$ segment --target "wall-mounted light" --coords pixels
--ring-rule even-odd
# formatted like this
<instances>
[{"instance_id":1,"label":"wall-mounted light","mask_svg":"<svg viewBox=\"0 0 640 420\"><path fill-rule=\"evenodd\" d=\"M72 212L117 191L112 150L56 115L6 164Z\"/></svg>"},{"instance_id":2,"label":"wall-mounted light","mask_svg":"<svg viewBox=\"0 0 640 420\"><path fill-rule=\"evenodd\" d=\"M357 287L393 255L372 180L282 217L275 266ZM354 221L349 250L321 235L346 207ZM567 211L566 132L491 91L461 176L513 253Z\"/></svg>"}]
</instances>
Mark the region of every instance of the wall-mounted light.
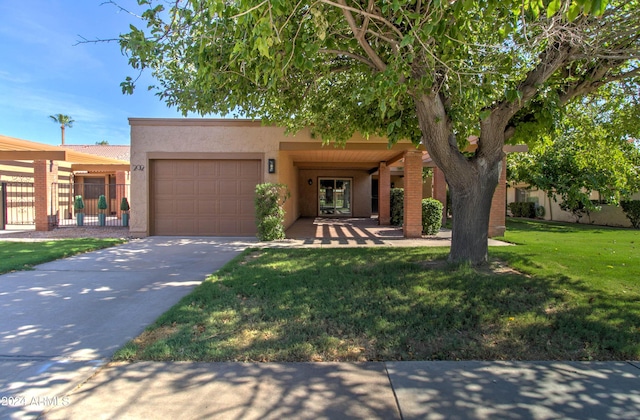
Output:
<instances>
[{"instance_id":1,"label":"wall-mounted light","mask_svg":"<svg viewBox=\"0 0 640 420\"><path fill-rule=\"evenodd\" d=\"M313 181L310 177L310 179L308 179L308 185L311 185L309 186L313 185Z\"/></svg>"},{"instance_id":2,"label":"wall-mounted light","mask_svg":"<svg viewBox=\"0 0 640 420\"><path fill-rule=\"evenodd\" d=\"M275 159L268 159L268 173L272 174L276 172L276 163Z\"/></svg>"}]
</instances>

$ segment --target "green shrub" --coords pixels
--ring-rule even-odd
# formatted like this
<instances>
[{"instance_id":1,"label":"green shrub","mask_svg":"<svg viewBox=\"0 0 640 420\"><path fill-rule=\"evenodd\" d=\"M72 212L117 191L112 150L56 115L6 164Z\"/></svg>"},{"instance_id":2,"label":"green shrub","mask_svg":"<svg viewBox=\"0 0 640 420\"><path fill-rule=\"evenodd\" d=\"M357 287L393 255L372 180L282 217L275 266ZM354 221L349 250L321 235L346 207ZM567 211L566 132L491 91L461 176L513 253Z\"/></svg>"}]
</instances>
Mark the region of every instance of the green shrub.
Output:
<instances>
[{"instance_id":1,"label":"green shrub","mask_svg":"<svg viewBox=\"0 0 640 420\"><path fill-rule=\"evenodd\" d=\"M262 241L271 241L285 238L284 221L285 212L283 206L286 200L290 195L286 186L282 184L265 183L256 185L256 193L255 202L256 212L257 234L258 239Z\"/></svg>"},{"instance_id":2,"label":"green shrub","mask_svg":"<svg viewBox=\"0 0 640 420\"><path fill-rule=\"evenodd\" d=\"M422 225L423 233L427 235L434 235L438 233L441 227L443 210L443 204L438 200L431 198L422 199Z\"/></svg>"},{"instance_id":3,"label":"green shrub","mask_svg":"<svg viewBox=\"0 0 640 420\"><path fill-rule=\"evenodd\" d=\"M100 195L98 201L97 205L98 209L103 210L107 209L107 203L105 195Z\"/></svg>"},{"instance_id":4,"label":"green shrub","mask_svg":"<svg viewBox=\"0 0 640 420\"><path fill-rule=\"evenodd\" d=\"M536 212L535 203L531 202L513 202L509 204L509 209L514 217L536 218Z\"/></svg>"},{"instance_id":5,"label":"green shrub","mask_svg":"<svg viewBox=\"0 0 640 420\"><path fill-rule=\"evenodd\" d=\"M121 201L120 208L121 211L128 211L130 210L130 206L128 202L127 197L123 197Z\"/></svg>"},{"instance_id":6,"label":"green shrub","mask_svg":"<svg viewBox=\"0 0 640 420\"><path fill-rule=\"evenodd\" d=\"M626 216L631 222L632 226L638 230L640 227L640 200L632 200L630 201L622 201L621 206Z\"/></svg>"},{"instance_id":7,"label":"green shrub","mask_svg":"<svg viewBox=\"0 0 640 420\"><path fill-rule=\"evenodd\" d=\"M397 226L401 226L403 224L404 202L404 190L401 188L392 188L390 192L390 221L391 225Z\"/></svg>"},{"instance_id":8,"label":"green shrub","mask_svg":"<svg viewBox=\"0 0 640 420\"><path fill-rule=\"evenodd\" d=\"M83 196L79 195L75 197L74 204L74 209L77 211L83 210L85 206L84 207L84 202L82 197Z\"/></svg>"}]
</instances>

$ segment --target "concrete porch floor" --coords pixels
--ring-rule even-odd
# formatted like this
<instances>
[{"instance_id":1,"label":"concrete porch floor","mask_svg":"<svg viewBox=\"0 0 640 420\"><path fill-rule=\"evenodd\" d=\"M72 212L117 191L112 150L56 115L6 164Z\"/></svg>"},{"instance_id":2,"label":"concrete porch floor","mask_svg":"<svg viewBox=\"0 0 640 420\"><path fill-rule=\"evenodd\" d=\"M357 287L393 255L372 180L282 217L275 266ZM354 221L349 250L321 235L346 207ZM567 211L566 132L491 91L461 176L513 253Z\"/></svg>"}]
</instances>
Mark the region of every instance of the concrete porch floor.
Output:
<instances>
[{"instance_id":1,"label":"concrete porch floor","mask_svg":"<svg viewBox=\"0 0 640 420\"><path fill-rule=\"evenodd\" d=\"M441 229L437 235L413 239L404 239L402 227L392 226L379 226L377 217L367 218L336 218L317 217L313 218L299 218L286 232L286 238L299 246L316 247L365 246L451 246L451 231L447 229ZM504 242L489 239L489 246L499 246L510 245Z\"/></svg>"}]
</instances>

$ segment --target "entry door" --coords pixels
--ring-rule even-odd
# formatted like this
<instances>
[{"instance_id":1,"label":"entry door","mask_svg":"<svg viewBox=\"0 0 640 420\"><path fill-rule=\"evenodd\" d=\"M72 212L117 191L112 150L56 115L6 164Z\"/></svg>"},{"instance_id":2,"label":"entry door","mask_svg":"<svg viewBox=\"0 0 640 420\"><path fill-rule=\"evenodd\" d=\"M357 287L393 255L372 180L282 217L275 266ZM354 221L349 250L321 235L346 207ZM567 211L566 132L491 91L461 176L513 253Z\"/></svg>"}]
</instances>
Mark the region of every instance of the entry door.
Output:
<instances>
[{"instance_id":1,"label":"entry door","mask_svg":"<svg viewBox=\"0 0 640 420\"><path fill-rule=\"evenodd\" d=\"M352 188L352 179L342 178L320 178L318 183L319 187L319 216L352 216L352 196L351 192Z\"/></svg>"}]
</instances>

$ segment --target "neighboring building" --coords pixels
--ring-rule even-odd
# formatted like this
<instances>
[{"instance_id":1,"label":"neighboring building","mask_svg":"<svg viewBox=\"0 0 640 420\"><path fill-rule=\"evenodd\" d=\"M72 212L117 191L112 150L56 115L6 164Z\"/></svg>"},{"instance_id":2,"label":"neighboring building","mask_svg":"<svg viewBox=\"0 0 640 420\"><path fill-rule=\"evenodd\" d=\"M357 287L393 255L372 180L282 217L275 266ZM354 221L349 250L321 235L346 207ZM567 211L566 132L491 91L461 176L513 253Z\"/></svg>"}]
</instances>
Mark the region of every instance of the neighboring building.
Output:
<instances>
[{"instance_id":1,"label":"neighboring building","mask_svg":"<svg viewBox=\"0 0 640 420\"><path fill-rule=\"evenodd\" d=\"M37 230L47 230L60 225L74 217L73 200L74 195L81 195L85 198L86 213L97 212L97 197L104 193L108 199L107 214L120 217L119 203L121 198L128 195L129 175L128 146L52 146L25 140L0 135L0 181L3 188L3 224L35 224Z\"/></svg>"},{"instance_id":2,"label":"neighboring building","mask_svg":"<svg viewBox=\"0 0 640 420\"><path fill-rule=\"evenodd\" d=\"M507 203L518 202L533 202L544 208L544 220L564 222L576 222L576 217L570 212L562 210L560 206L560 200L556 201L549 199L547 192L536 188L532 188L527 184L520 183L507 188ZM591 212L580 218L579 223L618 227L632 227L631 223L620 206L602 204L600 211ZM590 194L590 200L600 200L599 192L595 191ZM636 193L630 198L636 200L640 200L640 193Z\"/></svg>"},{"instance_id":3,"label":"neighboring building","mask_svg":"<svg viewBox=\"0 0 640 420\"><path fill-rule=\"evenodd\" d=\"M130 118L131 131L132 207L136 209L131 218L130 233L137 236L158 235L254 236L256 231L254 204L255 186L267 182L286 184L291 194L285 205L287 227L301 217L370 217L377 211L381 225L389 223L389 197L391 185L405 188L405 237L421 237L421 197L431 195L446 203L446 184L441 171L434 169L433 185L423 183L422 166L434 166L423 146L416 147L409 142L401 142L389 148L386 138L363 138L355 135L345 146L324 145L307 130L288 136L283 128L263 125L258 121L231 119L172 119ZM495 196L489 235L498 236L504 232L505 218L505 170Z\"/></svg>"}]
</instances>

